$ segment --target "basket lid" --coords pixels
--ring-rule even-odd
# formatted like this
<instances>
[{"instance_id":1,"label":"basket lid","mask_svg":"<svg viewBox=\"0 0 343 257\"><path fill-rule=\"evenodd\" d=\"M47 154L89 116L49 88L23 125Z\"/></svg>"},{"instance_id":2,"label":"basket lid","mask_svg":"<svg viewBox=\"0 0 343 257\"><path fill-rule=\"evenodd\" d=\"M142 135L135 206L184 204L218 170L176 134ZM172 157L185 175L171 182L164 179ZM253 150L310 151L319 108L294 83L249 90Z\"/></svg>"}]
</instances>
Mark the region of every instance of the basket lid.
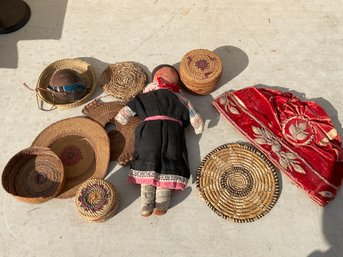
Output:
<instances>
[{"instance_id":1,"label":"basket lid","mask_svg":"<svg viewBox=\"0 0 343 257\"><path fill-rule=\"evenodd\" d=\"M274 167L268 159L261 153L255 149L247 145L237 144L225 144L211 151L203 160L198 170L196 183L202 197L210 208L217 214L223 218L236 222L251 222L264 216L275 204L278 198L279 190L278 178Z\"/></svg>"},{"instance_id":2,"label":"basket lid","mask_svg":"<svg viewBox=\"0 0 343 257\"><path fill-rule=\"evenodd\" d=\"M106 220L114 214L119 204L119 195L117 191L112 184L102 179L90 179L83 183L79 188L76 194L75 199L75 204L79 214L86 220L90 222L102 222Z\"/></svg>"},{"instance_id":3,"label":"basket lid","mask_svg":"<svg viewBox=\"0 0 343 257\"><path fill-rule=\"evenodd\" d=\"M75 58L73 59L62 59L54 62L47 66L40 75L37 82L36 86L36 90L38 95L41 100L58 108L70 108L75 107L81 105L87 101L93 94L96 88L96 77L94 68L88 63L79 59ZM48 86L50 85L51 79L53 75L56 71L65 69L74 71L80 75L87 89L87 93L81 99L77 99L72 102L65 102L67 103L60 102L55 98L54 93L47 90Z\"/></svg>"},{"instance_id":4,"label":"basket lid","mask_svg":"<svg viewBox=\"0 0 343 257\"><path fill-rule=\"evenodd\" d=\"M218 82L221 76L223 69L222 62L219 56L215 53L209 50L203 49L196 49L188 52L184 55L181 61L180 66L180 77L184 84L190 82L194 84L199 84L203 85L204 84L213 83L213 81Z\"/></svg>"},{"instance_id":5,"label":"basket lid","mask_svg":"<svg viewBox=\"0 0 343 257\"><path fill-rule=\"evenodd\" d=\"M127 100L131 99L135 96L142 91L145 86L147 81L147 77L144 71L141 67L136 64L132 62L117 62L117 63L109 65L103 72L100 79L100 85L106 93L115 97L122 100Z\"/></svg>"},{"instance_id":6,"label":"basket lid","mask_svg":"<svg viewBox=\"0 0 343 257\"><path fill-rule=\"evenodd\" d=\"M42 147L30 147L20 151L12 157L6 165L2 174L2 185L7 192L15 196L19 200L30 203L41 203L53 198L61 191L65 180L63 165L57 155L48 148Z\"/></svg>"},{"instance_id":7,"label":"basket lid","mask_svg":"<svg viewBox=\"0 0 343 257\"><path fill-rule=\"evenodd\" d=\"M83 182L90 178L103 178L107 171L110 156L109 139L105 130L101 125L94 121L85 117L75 117L71 118L65 119L52 124L43 130L36 138L33 142L32 146L48 147L59 156L63 164L65 172L66 180L62 192L58 197L61 198L69 198L74 196L79 185Z\"/></svg>"}]
</instances>

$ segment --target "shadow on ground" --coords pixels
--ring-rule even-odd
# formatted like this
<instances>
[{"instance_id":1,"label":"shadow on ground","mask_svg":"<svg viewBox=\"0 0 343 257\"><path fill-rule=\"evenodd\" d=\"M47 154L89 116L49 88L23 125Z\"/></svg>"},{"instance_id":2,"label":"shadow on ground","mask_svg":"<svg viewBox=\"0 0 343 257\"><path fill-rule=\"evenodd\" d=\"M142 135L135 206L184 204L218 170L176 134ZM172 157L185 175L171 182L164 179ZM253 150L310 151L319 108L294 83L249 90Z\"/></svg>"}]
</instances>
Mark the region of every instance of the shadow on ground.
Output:
<instances>
[{"instance_id":1,"label":"shadow on ground","mask_svg":"<svg viewBox=\"0 0 343 257\"><path fill-rule=\"evenodd\" d=\"M330 247L327 251L323 252L320 250L316 250L311 253L308 257L338 257L342 256L343 248L343 240L342 242L343 234L343 193L341 189L337 195L335 199L329 203L326 207L324 207L322 219L322 232L326 240ZM304 101L313 101L319 104L326 112L331 119L334 125L338 132L342 137L343 131L341 123L339 122L337 110L334 108L330 102L323 98L317 98L307 99L305 95L294 90L287 88L275 86L269 86L261 84L255 86L258 88L269 88L283 92L290 92L301 100Z\"/></svg>"},{"instance_id":2,"label":"shadow on ground","mask_svg":"<svg viewBox=\"0 0 343 257\"><path fill-rule=\"evenodd\" d=\"M222 61L223 65L223 73L218 85L217 84L217 89L221 87L233 79L241 73L247 67L249 63L249 59L247 54L244 51L237 47L229 45L225 45L227 46L222 46L215 49L214 52L219 55Z\"/></svg>"},{"instance_id":3,"label":"shadow on ground","mask_svg":"<svg viewBox=\"0 0 343 257\"><path fill-rule=\"evenodd\" d=\"M66 11L68 0L60 0L56 1L50 0L43 1L39 0L32 0L28 2L31 10L31 17L27 24L16 32L5 34L0 34L0 68L17 68L18 64L18 54L17 43L22 40L32 40L53 39L57 40L61 38L62 34L64 19Z\"/></svg>"},{"instance_id":4,"label":"shadow on ground","mask_svg":"<svg viewBox=\"0 0 343 257\"><path fill-rule=\"evenodd\" d=\"M326 241L330 245L329 249L325 251L317 250L311 253L308 257L341 257L343 250L343 214L342 216L343 210L343 191L341 190L334 200L325 207L324 206L324 210L322 220L322 232Z\"/></svg>"}]
</instances>

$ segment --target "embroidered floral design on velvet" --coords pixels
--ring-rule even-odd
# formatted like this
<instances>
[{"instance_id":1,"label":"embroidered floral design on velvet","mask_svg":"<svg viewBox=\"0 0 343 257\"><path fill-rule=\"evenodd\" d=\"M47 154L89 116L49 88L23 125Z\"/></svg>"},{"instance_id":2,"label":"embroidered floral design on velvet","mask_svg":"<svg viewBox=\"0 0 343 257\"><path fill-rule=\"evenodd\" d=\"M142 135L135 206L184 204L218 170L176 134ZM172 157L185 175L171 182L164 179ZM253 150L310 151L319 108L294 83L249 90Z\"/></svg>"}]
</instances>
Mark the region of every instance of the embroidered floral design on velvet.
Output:
<instances>
[{"instance_id":1,"label":"embroidered floral design on velvet","mask_svg":"<svg viewBox=\"0 0 343 257\"><path fill-rule=\"evenodd\" d=\"M238 110L235 106L233 102L229 100L226 96L223 96L219 98L219 102L224 108L227 112L231 112L233 114L240 114Z\"/></svg>"},{"instance_id":2,"label":"embroidered floral design on velvet","mask_svg":"<svg viewBox=\"0 0 343 257\"><path fill-rule=\"evenodd\" d=\"M195 62L195 66L203 71L209 67L209 64L207 60L203 59L200 59Z\"/></svg>"},{"instance_id":3,"label":"embroidered floral design on velvet","mask_svg":"<svg viewBox=\"0 0 343 257\"><path fill-rule=\"evenodd\" d=\"M255 138L255 142L256 142L261 145L266 144L271 146L271 150L278 156L281 167L285 169L291 169L295 171L296 172L304 174L306 173L304 169L302 168L297 160L296 161L297 157L294 153L282 151L280 142L278 140L272 133L265 129L252 126Z\"/></svg>"},{"instance_id":4,"label":"embroidered floral design on velvet","mask_svg":"<svg viewBox=\"0 0 343 257\"><path fill-rule=\"evenodd\" d=\"M300 116L296 116L288 119L282 124L282 132L286 140L293 145L304 145L309 144L312 140L314 136L313 129L310 122L305 118Z\"/></svg>"}]
</instances>

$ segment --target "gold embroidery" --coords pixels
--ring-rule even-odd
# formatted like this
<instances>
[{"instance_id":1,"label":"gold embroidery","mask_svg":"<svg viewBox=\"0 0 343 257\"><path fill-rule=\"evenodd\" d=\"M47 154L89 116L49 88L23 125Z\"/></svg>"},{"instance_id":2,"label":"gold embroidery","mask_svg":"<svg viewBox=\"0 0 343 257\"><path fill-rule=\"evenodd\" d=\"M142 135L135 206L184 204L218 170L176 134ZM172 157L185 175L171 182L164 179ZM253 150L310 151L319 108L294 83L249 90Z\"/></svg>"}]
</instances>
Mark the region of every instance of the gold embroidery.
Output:
<instances>
[{"instance_id":1,"label":"gold embroidery","mask_svg":"<svg viewBox=\"0 0 343 257\"><path fill-rule=\"evenodd\" d=\"M304 174L306 173L297 160L296 161L297 157L294 153L282 151L281 149L281 145L278 140L272 133L265 129L252 126L253 131L256 138L253 140L259 144L265 144L270 145L272 150L278 157L280 166L285 169L292 169L296 172Z\"/></svg>"}]
</instances>

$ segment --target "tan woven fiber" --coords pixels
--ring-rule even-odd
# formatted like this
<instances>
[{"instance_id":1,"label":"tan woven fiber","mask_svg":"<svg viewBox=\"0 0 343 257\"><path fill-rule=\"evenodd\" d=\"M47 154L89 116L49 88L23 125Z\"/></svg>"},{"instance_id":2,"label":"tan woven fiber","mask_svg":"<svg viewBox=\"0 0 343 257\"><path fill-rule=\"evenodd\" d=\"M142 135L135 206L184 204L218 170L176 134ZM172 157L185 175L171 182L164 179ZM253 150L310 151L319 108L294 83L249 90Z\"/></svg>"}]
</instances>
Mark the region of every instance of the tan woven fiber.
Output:
<instances>
[{"instance_id":1,"label":"tan woven fiber","mask_svg":"<svg viewBox=\"0 0 343 257\"><path fill-rule=\"evenodd\" d=\"M96 88L96 77L94 68L88 63L82 60L74 58L76 59L64 59L56 61L52 63L44 69L38 79L36 86L36 90L37 94L41 100L49 104L61 109L66 108L70 108L78 106L88 101L88 100L93 94ZM56 70L67 69L73 70L80 74L84 82L88 89L88 93L82 98L71 103L62 103L57 100L53 93L49 92L47 88L50 82L52 76Z\"/></svg>"},{"instance_id":2,"label":"tan woven fiber","mask_svg":"<svg viewBox=\"0 0 343 257\"><path fill-rule=\"evenodd\" d=\"M99 123L104 127L105 127L107 123L115 123L115 117L120 110L125 104L121 102L103 102L100 100L96 99L87 104L82 110L82 113L93 120L97 121Z\"/></svg>"},{"instance_id":3,"label":"tan woven fiber","mask_svg":"<svg viewBox=\"0 0 343 257\"><path fill-rule=\"evenodd\" d=\"M246 145L238 144L225 144L215 149L206 156L199 167L197 175L197 188L199 189L201 197L214 212L223 218L236 222L251 222L264 216L275 204L278 198L279 192L278 178L274 167L268 159L261 153L254 148Z\"/></svg>"},{"instance_id":4,"label":"tan woven fiber","mask_svg":"<svg viewBox=\"0 0 343 257\"><path fill-rule=\"evenodd\" d=\"M41 132L32 143L32 146L41 146L48 147L59 156L63 164L65 172L66 180L62 192L58 197L61 198L69 198L75 196L76 191L80 184L90 178L103 178L107 171L110 155L109 139L105 130L100 124L86 117L74 117L72 118L64 119L52 124Z\"/></svg>"},{"instance_id":5,"label":"tan woven fiber","mask_svg":"<svg viewBox=\"0 0 343 257\"><path fill-rule=\"evenodd\" d=\"M103 72L100 79L100 85L106 93L115 97L122 100L127 100L131 99L135 96L142 91L145 86L147 81L147 77L143 69L136 64L132 62L117 62L117 63L109 65Z\"/></svg>"},{"instance_id":6,"label":"tan woven fiber","mask_svg":"<svg viewBox=\"0 0 343 257\"><path fill-rule=\"evenodd\" d=\"M181 61L180 66L180 77L185 87L189 92L200 95L206 95L214 91L216 86L220 79L223 71L223 67L222 62L219 56L215 53L209 50L203 49L196 49L188 52L184 55Z\"/></svg>"},{"instance_id":7,"label":"tan woven fiber","mask_svg":"<svg viewBox=\"0 0 343 257\"><path fill-rule=\"evenodd\" d=\"M128 165L132 159L134 149L135 137L135 130L137 126L142 122L138 117L132 117L126 125L122 125L115 121L115 117L120 110L125 104L121 102L102 102L98 100L94 100L83 108L82 112L88 117L96 121L105 127L109 123L115 124L116 130L111 130L108 134L110 141L110 161L117 161L117 163L123 166Z\"/></svg>"},{"instance_id":8,"label":"tan woven fiber","mask_svg":"<svg viewBox=\"0 0 343 257\"><path fill-rule=\"evenodd\" d=\"M75 199L75 203L77 210L81 217L90 222L104 222L114 215L119 205L119 196L118 192L114 186L110 183L102 179L90 179L82 184L79 188L76 194Z\"/></svg>"},{"instance_id":9,"label":"tan woven fiber","mask_svg":"<svg viewBox=\"0 0 343 257\"><path fill-rule=\"evenodd\" d=\"M49 148L39 147L30 147L19 152L11 158L5 167L2 176L2 185L7 192L15 196L18 200L29 203L41 203L53 198L62 190L65 178L64 173L63 164L56 154L52 152Z\"/></svg>"}]
</instances>

